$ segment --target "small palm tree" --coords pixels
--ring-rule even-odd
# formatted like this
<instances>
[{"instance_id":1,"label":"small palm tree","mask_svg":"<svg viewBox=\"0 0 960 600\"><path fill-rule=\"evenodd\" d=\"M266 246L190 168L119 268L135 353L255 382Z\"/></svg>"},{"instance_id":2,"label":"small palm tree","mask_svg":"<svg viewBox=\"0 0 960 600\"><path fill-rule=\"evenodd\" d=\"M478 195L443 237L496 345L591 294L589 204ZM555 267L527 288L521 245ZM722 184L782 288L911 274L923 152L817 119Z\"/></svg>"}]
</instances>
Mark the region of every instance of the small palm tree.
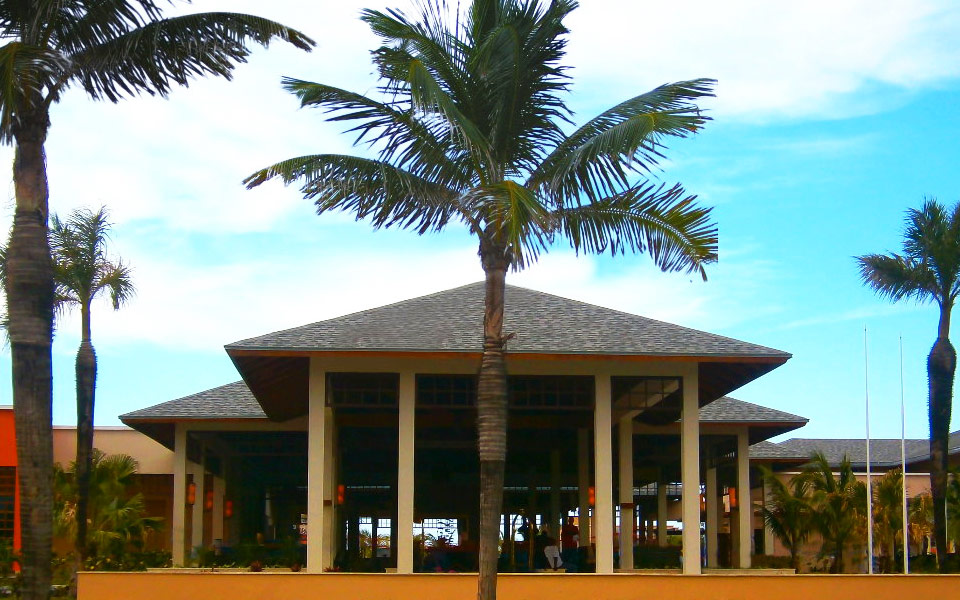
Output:
<instances>
[{"instance_id":1,"label":"small palm tree","mask_svg":"<svg viewBox=\"0 0 960 600\"><path fill-rule=\"evenodd\" d=\"M230 77L233 67L247 58L250 43L264 45L279 38L308 51L314 43L298 31L266 19L237 13L202 13L163 19L162 3L152 0L0 0L0 133L0 142L16 147L13 173L16 207L7 256L6 294L21 491L22 541L24 560L22 599L45 600L50 588L52 490L49 476L52 465L51 419L53 310L55 289L47 226L49 213L45 145L50 125L51 109L73 86L93 99L113 101L143 93L165 95L174 87L187 84L195 77L206 75Z\"/></svg>"},{"instance_id":2,"label":"small palm tree","mask_svg":"<svg viewBox=\"0 0 960 600\"><path fill-rule=\"evenodd\" d=\"M717 231L708 209L698 206L679 184L671 187L651 182L644 176L659 165L667 137L686 137L700 130L707 120L694 102L712 94L713 81L704 79L668 84L615 105L575 130L564 131L572 116L562 97L569 87L568 67L562 65L568 31L562 21L578 6L573 0L554 0L545 6L536 0L475 0L461 13L448 14L445 2L424 2L416 20L397 10L364 10L361 17L384 42L372 55L382 82L381 97L371 97L323 84L286 77L284 87L300 99L302 106L320 106L376 150L376 158L329 154L295 157L262 169L245 180L250 188L277 177L286 183L299 182L304 196L315 202L317 212L347 211L379 228L402 227L421 234L457 223L475 235L486 286L477 404L478 448L480 459L479 598L495 599L499 532L506 451L507 387L503 325L506 272L525 268L560 240L585 253L648 252L662 270L705 274L705 266L717 259Z\"/></svg>"},{"instance_id":3,"label":"small palm tree","mask_svg":"<svg viewBox=\"0 0 960 600\"><path fill-rule=\"evenodd\" d=\"M129 268L120 261L112 261L107 254L106 248L110 226L106 208L102 207L96 212L81 208L75 211L65 223L54 214L50 232L56 287L55 307L58 311L77 306L81 316L81 341L76 357L77 429L77 444L75 469L78 516L75 541L77 570L86 560L87 540L86 519L93 445L95 392L96 388L97 360L91 337L91 308L94 300L103 294L108 294L115 311L131 297L134 291Z\"/></svg>"},{"instance_id":4,"label":"small palm tree","mask_svg":"<svg viewBox=\"0 0 960 600\"><path fill-rule=\"evenodd\" d=\"M866 511L866 485L857 481L848 457L844 456L836 472L821 452L816 452L811 458L811 462L805 466L801 476L807 480L812 490L811 502L814 526L823 540L822 555L832 555L830 573L839 573L843 571L844 553L847 546L857 539L859 533L864 528Z\"/></svg>"},{"instance_id":5,"label":"small palm tree","mask_svg":"<svg viewBox=\"0 0 960 600\"><path fill-rule=\"evenodd\" d=\"M873 483L873 505L874 543L880 548L886 556L886 570L891 573L897 569L896 553L897 541L904 542L903 529L903 480L902 471L898 468L889 471ZM908 547L904 545L904 551L909 552Z\"/></svg>"},{"instance_id":6,"label":"small palm tree","mask_svg":"<svg viewBox=\"0 0 960 600\"><path fill-rule=\"evenodd\" d=\"M949 209L933 199L927 199L921 209L908 209L902 254L866 255L857 258L862 280L880 295L894 301L910 298L923 302L932 301L939 306L939 321L936 340L927 358L930 441L930 483L934 513L934 532L937 548L946 548L945 497L947 484L949 433L951 417L953 386L956 367L956 352L949 339L951 312L960 290L960 203ZM938 560L940 572L946 572L946 560Z\"/></svg>"},{"instance_id":7,"label":"small palm tree","mask_svg":"<svg viewBox=\"0 0 960 600\"><path fill-rule=\"evenodd\" d=\"M926 553L925 545L928 541L929 537L933 535L933 507L932 498L929 493L921 493L910 500L908 517L910 522L910 534L911 540L918 548L921 553Z\"/></svg>"},{"instance_id":8,"label":"small palm tree","mask_svg":"<svg viewBox=\"0 0 960 600\"><path fill-rule=\"evenodd\" d=\"M813 510L810 504L811 496L811 484L808 477L795 476L790 479L789 483L785 483L766 467L761 467L762 476L770 490L770 501L760 509L765 524L790 553L791 566L799 572L799 552L802 546L809 538L814 529Z\"/></svg>"}]
</instances>

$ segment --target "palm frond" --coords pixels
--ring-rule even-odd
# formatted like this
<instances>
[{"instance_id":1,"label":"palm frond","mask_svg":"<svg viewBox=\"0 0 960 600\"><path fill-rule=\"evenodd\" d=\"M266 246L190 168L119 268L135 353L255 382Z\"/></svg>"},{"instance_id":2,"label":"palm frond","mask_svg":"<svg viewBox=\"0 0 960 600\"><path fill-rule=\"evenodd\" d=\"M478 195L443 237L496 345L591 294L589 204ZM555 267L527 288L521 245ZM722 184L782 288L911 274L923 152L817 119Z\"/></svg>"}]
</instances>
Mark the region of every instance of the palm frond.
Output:
<instances>
[{"instance_id":1,"label":"palm frond","mask_svg":"<svg viewBox=\"0 0 960 600\"><path fill-rule=\"evenodd\" d=\"M487 235L495 239L512 253L512 265L518 270L535 262L541 252L552 239L551 225L552 221L551 216L532 192L512 181L506 181L474 189L465 197L466 201L486 225Z\"/></svg>"},{"instance_id":2,"label":"palm frond","mask_svg":"<svg viewBox=\"0 0 960 600\"><path fill-rule=\"evenodd\" d=\"M82 49L73 55L74 63L73 76L91 97L117 102L121 97L142 93L166 95L174 85L187 85L191 78L204 75L222 76L229 79L235 64L245 62L250 52L248 44L252 42L266 47L274 39L283 40L303 50L310 50L314 45L314 41L298 31L273 21L256 16L234 13L201 13L155 21L95 46Z\"/></svg>"},{"instance_id":3,"label":"palm frond","mask_svg":"<svg viewBox=\"0 0 960 600\"><path fill-rule=\"evenodd\" d=\"M896 254L886 255L873 254L856 257L862 281L881 296L896 301L910 297L920 300L939 300L942 295L932 270L925 264L916 262L910 258Z\"/></svg>"},{"instance_id":4,"label":"palm frond","mask_svg":"<svg viewBox=\"0 0 960 600\"><path fill-rule=\"evenodd\" d=\"M566 210L555 210L558 226L575 250L598 254L609 251L612 255L628 252L648 252L659 268L666 272L684 271L697 272L706 280L705 266L717 260L717 227L711 220L711 210L695 203L696 196L688 196L679 184L669 188L647 184L634 187L623 193Z\"/></svg>"},{"instance_id":5,"label":"palm frond","mask_svg":"<svg viewBox=\"0 0 960 600\"><path fill-rule=\"evenodd\" d=\"M629 173L654 169L663 157L663 137L686 137L700 130L708 119L693 102L701 97L712 96L713 79L700 79L665 85L626 101L602 113L574 132L555 148L529 177L527 185L544 191L558 205L584 195L593 199L617 193L627 185Z\"/></svg>"},{"instance_id":6,"label":"palm frond","mask_svg":"<svg viewBox=\"0 0 960 600\"><path fill-rule=\"evenodd\" d=\"M11 143L14 132L22 119L27 118L35 111L41 109L43 102L43 95L52 82L61 78L64 70L68 68L68 62L60 53L45 47L32 45L19 41L10 41L0 47L0 143Z\"/></svg>"},{"instance_id":7,"label":"palm frond","mask_svg":"<svg viewBox=\"0 0 960 600\"><path fill-rule=\"evenodd\" d=\"M299 157L280 162L248 176L244 181L249 189L270 179L279 178L287 184L299 181L305 198L314 200L318 214L339 209L353 213L358 220L369 218L375 228L388 228L393 226L413 229L420 233L441 230L451 218L461 220L472 228L478 225L470 214L461 209L456 192L384 162L343 155L322 154Z\"/></svg>"}]
</instances>

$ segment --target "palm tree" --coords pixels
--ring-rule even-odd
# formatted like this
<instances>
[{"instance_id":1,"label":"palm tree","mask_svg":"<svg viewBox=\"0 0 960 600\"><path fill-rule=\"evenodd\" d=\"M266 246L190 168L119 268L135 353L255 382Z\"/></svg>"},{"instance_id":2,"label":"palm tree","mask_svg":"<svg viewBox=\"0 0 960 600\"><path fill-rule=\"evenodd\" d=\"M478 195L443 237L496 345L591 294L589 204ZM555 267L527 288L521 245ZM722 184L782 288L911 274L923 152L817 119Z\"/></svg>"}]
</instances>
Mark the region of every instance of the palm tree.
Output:
<instances>
[{"instance_id":1,"label":"palm tree","mask_svg":"<svg viewBox=\"0 0 960 600\"><path fill-rule=\"evenodd\" d=\"M7 42L0 49L0 142L15 145L13 174L16 202L13 228L8 246L6 286L20 482L24 572L22 596L25 600L45 599L49 591L51 544L51 485L49 475L52 467L51 414L51 345L54 295L53 269L47 235L48 193L44 146L50 125L50 109L72 85L96 100L115 101L142 93L166 95L174 86L187 84L195 76L209 75L229 77L235 64L247 59L249 42L265 45L279 38L307 51L314 43L298 31L260 17L231 13L204 13L163 19L160 3L153 0L0 0L0 36Z\"/></svg>"},{"instance_id":2,"label":"palm tree","mask_svg":"<svg viewBox=\"0 0 960 600\"><path fill-rule=\"evenodd\" d=\"M55 310L75 306L79 308L81 317L81 340L76 359L77 425L76 476L77 503L76 508L78 515L75 541L76 565L78 571L86 559L87 543L87 512L93 434L97 360L91 338L91 307L94 300L104 293L109 293L113 307L116 311L134 292L129 268L120 261L114 262L107 256L106 245L110 226L106 208L102 207L95 213L87 209L77 209L65 223L54 214L50 233L56 289Z\"/></svg>"},{"instance_id":3,"label":"palm tree","mask_svg":"<svg viewBox=\"0 0 960 600\"><path fill-rule=\"evenodd\" d=\"M909 298L937 303L940 312L937 338L927 358L928 386L928 407L930 434L930 484L934 510L934 535L938 550L946 547L945 498L947 482L949 429L951 418L953 385L956 366L956 352L949 339L951 310L960 291L960 202L949 210L934 199L926 199L921 209L908 209L902 254L866 255L857 258L862 280L881 296L894 301ZM947 572L946 560L938 560L940 572Z\"/></svg>"},{"instance_id":4,"label":"palm tree","mask_svg":"<svg viewBox=\"0 0 960 600\"><path fill-rule=\"evenodd\" d=\"M823 540L823 555L832 554L830 573L839 573L843 571L844 552L847 546L856 539L860 530L864 527L866 512L866 485L856 480L849 458L844 456L836 472L821 452L815 452L811 458L811 462L805 466L801 476L808 481L812 491L811 502L814 525Z\"/></svg>"},{"instance_id":5,"label":"palm tree","mask_svg":"<svg viewBox=\"0 0 960 600\"><path fill-rule=\"evenodd\" d=\"M785 483L766 467L761 467L762 476L770 491L770 501L760 508L764 523L790 552L791 566L799 572L799 551L814 530L813 509L810 504L811 496L811 484L808 477L795 476L790 479L789 483Z\"/></svg>"},{"instance_id":6,"label":"palm tree","mask_svg":"<svg viewBox=\"0 0 960 600\"><path fill-rule=\"evenodd\" d=\"M162 526L162 518L147 516L142 493L133 493L139 466L135 459L125 454L106 455L95 448L91 453L91 465L89 473L89 513L87 519L78 518L81 513L77 500L80 496L77 473L78 464L74 461L66 471L57 463L54 469L54 523L58 534L75 537L78 530L87 521L90 531L90 544L93 554L106 554L119 557L129 547L141 549L146 535Z\"/></svg>"},{"instance_id":7,"label":"palm tree","mask_svg":"<svg viewBox=\"0 0 960 600\"><path fill-rule=\"evenodd\" d=\"M663 271L699 272L717 259L717 231L708 209L698 206L679 184L671 187L653 183L645 176L659 164L667 137L685 137L699 131L707 119L693 102L711 94L714 81L704 79L668 84L620 103L568 133L563 130L572 116L562 96L569 86L568 68L561 64L566 45L564 19L578 4L572 0L554 0L544 7L536 0L475 0L462 12L448 12L445 1L424 2L415 20L398 10L364 10L361 17L384 42L372 55L382 83L376 98L321 84L286 77L283 84L306 106L322 107L377 153L375 158L329 154L295 157L262 169L244 180L250 188L277 177L286 183L299 182L304 196L315 202L317 212L347 211L379 228L398 227L426 233L457 223L476 236L485 283L483 351L479 369L477 410L480 465L479 597L495 599L497 548L506 448L507 393L503 323L506 272L524 269L559 240L584 253L648 252Z\"/></svg>"},{"instance_id":8,"label":"palm tree","mask_svg":"<svg viewBox=\"0 0 960 600\"><path fill-rule=\"evenodd\" d=\"M930 537L933 533L933 510L932 497L927 493L921 493L910 500L909 509L910 532L911 540L917 545L919 553L926 553L925 545Z\"/></svg>"},{"instance_id":9,"label":"palm tree","mask_svg":"<svg viewBox=\"0 0 960 600\"><path fill-rule=\"evenodd\" d=\"M873 484L873 507L874 541L877 546L883 549L887 561L886 569L889 573L897 570L896 549L898 537L901 541L910 539L903 537L903 479L902 472L899 468L888 471ZM904 545L904 551L909 552L908 547Z\"/></svg>"}]
</instances>

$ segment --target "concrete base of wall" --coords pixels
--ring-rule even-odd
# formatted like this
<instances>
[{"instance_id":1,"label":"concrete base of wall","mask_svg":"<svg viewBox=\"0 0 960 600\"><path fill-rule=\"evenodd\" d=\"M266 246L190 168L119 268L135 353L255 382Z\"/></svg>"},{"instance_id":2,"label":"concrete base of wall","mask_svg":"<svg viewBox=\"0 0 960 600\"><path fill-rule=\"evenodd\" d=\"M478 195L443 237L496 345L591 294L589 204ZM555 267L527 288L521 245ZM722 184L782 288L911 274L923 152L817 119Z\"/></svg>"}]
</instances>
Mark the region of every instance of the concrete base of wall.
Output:
<instances>
[{"instance_id":1,"label":"concrete base of wall","mask_svg":"<svg viewBox=\"0 0 960 600\"><path fill-rule=\"evenodd\" d=\"M641 594L645 597L681 600L809 600L813 598L842 598L846 600L900 600L905 597L950 598L960 589L960 575L763 575L736 573L720 575L683 576L623 573L610 575L581 574L506 574L498 578L498 600L533 600L563 597L590 598L594 600L621 600ZM133 573L110 573L86 572L79 575L79 600L194 600L198 598L223 598L233 600L261 600L265 598L376 598L380 600L469 600L476 597L476 574L399 574L215 573L167 572Z\"/></svg>"}]
</instances>

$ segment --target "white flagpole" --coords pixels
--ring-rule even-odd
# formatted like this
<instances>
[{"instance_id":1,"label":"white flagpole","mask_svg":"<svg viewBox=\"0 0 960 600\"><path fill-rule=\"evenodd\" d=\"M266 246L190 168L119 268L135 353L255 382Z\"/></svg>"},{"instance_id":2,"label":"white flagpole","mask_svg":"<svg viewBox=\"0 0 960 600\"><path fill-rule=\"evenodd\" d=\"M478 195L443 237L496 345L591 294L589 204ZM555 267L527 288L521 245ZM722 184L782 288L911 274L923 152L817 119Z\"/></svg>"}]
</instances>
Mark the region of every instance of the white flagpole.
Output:
<instances>
[{"instance_id":1,"label":"white flagpole","mask_svg":"<svg viewBox=\"0 0 960 600\"><path fill-rule=\"evenodd\" d=\"M908 502L906 471L905 436L905 414L904 391L902 334L899 339L900 363L901 413L901 456L902 478L902 496L903 548L903 564L904 574L909 574L909 535Z\"/></svg>"},{"instance_id":2,"label":"white flagpole","mask_svg":"<svg viewBox=\"0 0 960 600\"><path fill-rule=\"evenodd\" d=\"M864 331L865 384L865 394L866 466L867 510L868 558L868 574L873 574L873 528L872 505L872 483L871 476L870 443L869 394L868 362L867 343L867 329L865 326Z\"/></svg>"}]
</instances>

